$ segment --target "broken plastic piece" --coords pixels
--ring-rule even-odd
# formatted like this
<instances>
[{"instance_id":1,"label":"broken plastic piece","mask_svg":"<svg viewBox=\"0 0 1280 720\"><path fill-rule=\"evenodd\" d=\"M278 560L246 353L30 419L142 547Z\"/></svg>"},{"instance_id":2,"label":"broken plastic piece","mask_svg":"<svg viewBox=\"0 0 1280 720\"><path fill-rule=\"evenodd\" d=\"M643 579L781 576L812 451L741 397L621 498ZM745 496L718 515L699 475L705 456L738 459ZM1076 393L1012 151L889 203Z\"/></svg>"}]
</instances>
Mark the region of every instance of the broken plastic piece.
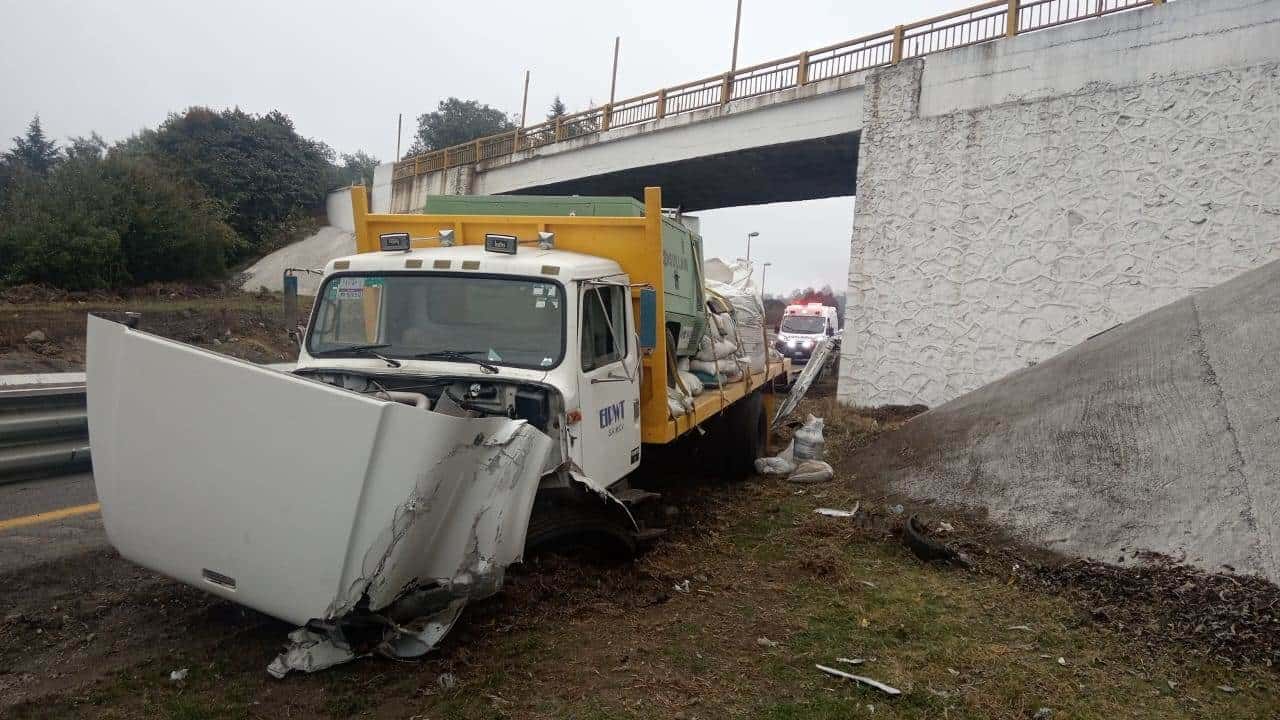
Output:
<instances>
[{"instance_id":1,"label":"broken plastic piece","mask_svg":"<svg viewBox=\"0 0 1280 720\"><path fill-rule=\"evenodd\" d=\"M815 667L821 671L833 676L851 680L871 687L893 696L901 695L901 691L892 687L870 678L849 673L833 668L819 664L815 664Z\"/></svg>"},{"instance_id":2,"label":"broken plastic piece","mask_svg":"<svg viewBox=\"0 0 1280 720\"><path fill-rule=\"evenodd\" d=\"M837 662L853 665L860 665L866 663L865 659L859 658L845 658L837 658Z\"/></svg>"},{"instance_id":3,"label":"broken plastic piece","mask_svg":"<svg viewBox=\"0 0 1280 720\"><path fill-rule=\"evenodd\" d=\"M281 680L291 671L295 670L309 673L347 662L355 658L355 654L337 629L323 634L300 627L289 634L290 644L286 646L286 651L275 658L267 668L269 675Z\"/></svg>"},{"instance_id":4,"label":"broken plastic piece","mask_svg":"<svg viewBox=\"0 0 1280 720\"><path fill-rule=\"evenodd\" d=\"M171 671L169 676L170 682L180 682L186 679L189 673L189 668L181 668Z\"/></svg>"},{"instance_id":5,"label":"broken plastic piece","mask_svg":"<svg viewBox=\"0 0 1280 720\"><path fill-rule=\"evenodd\" d=\"M818 508L814 510L814 513L825 516L839 518L847 518L854 517L857 513L860 507L860 501L850 510L845 510L830 508Z\"/></svg>"},{"instance_id":6,"label":"broken plastic piece","mask_svg":"<svg viewBox=\"0 0 1280 720\"><path fill-rule=\"evenodd\" d=\"M686 580L676 583L673 587L674 590L682 593L687 594L690 592L690 582L687 578Z\"/></svg>"}]
</instances>

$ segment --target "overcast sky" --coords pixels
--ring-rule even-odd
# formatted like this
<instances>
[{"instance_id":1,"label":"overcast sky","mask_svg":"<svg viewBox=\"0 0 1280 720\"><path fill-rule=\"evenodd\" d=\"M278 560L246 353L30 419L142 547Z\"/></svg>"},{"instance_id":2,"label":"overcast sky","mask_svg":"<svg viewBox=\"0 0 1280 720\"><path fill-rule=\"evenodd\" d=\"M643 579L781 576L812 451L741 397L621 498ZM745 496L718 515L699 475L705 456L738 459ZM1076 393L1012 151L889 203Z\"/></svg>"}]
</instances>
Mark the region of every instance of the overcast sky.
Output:
<instances>
[{"instance_id":1,"label":"overcast sky","mask_svg":"<svg viewBox=\"0 0 1280 720\"><path fill-rule=\"evenodd\" d=\"M4 149L37 112L47 132L59 139L96 131L112 142L162 122L168 113L193 105L236 106L258 114L277 108L292 117L299 131L345 153L361 149L386 161L395 155L397 113L405 114L405 147L416 125L414 119L450 95L482 101L512 114L519 113L524 69L532 70L529 117L540 119L557 92L572 111L608 101L614 35L622 35L617 94L618 99L727 71L731 51L735 0L649 0L645 2L470 2L429 0L250 2L0 0L0 99L0 144ZM752 247L753 259L772 262L767 281L771 290L829 283L839 290L845 285L853 200L843 198L701 212L707 256L741 256L747 231L761 232ZM898 0L892 3L842 0L744 0L739 66L753 64L878 31L966 5L965 0Z\"/></svg>"}]
</instances>

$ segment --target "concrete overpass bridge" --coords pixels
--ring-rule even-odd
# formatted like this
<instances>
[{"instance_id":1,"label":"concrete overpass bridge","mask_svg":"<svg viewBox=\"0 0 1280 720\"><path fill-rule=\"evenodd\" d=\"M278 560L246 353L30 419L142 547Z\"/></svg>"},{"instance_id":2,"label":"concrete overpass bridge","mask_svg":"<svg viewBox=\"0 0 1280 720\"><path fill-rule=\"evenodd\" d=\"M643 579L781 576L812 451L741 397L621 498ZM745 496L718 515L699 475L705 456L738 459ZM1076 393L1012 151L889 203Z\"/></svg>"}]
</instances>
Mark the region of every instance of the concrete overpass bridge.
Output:
<instances>
[{"instance_id":1,"label":"concrete overpass bridge","mask_svg":"<svg viewBox=\"0 0 1280 720\"><path fill-rule=\"evenodd\" d=\"M858 404L921 402L933 406L1066 350L1086 338L1280 256L1280 0L998 0L825 48L670 88L380 168L375 184L374 209L413 212L433 193L636 194L644 185L662 185L666 204L690 210L856 194L840 398Z\"/></svg>"}]
</instances>

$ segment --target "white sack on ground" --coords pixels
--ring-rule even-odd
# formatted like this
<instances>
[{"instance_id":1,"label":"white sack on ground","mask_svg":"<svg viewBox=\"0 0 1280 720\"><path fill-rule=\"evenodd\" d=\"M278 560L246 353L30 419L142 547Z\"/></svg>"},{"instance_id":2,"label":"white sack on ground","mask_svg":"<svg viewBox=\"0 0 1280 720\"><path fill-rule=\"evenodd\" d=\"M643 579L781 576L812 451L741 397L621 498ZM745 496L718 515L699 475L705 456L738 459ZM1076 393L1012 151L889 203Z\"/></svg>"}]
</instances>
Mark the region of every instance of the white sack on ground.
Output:
<instances>
[{"instance_id":1,"label":"white sack on ground","mask_svg":"<svg viewBox=\"0 0 1280 720\"><path fill-rule=\"evenodd\" d=\"M794 434L793 439L794 455L797 460L822 460L825 448L825 443L823 435L824 419L808 415L802 427L798 428Z\"/></svg>"}]
</instances>

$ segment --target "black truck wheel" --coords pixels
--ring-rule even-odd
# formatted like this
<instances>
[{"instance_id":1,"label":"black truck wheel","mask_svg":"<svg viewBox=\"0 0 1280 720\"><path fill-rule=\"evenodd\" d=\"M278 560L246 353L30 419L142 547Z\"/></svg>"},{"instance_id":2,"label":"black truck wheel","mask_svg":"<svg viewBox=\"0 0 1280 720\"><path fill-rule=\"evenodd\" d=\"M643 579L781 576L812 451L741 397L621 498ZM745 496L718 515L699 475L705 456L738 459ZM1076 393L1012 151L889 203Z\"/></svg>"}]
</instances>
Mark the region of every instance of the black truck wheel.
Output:
<instances>
[{"instance_id":1,"label":"black truck wheel","mask_svg":"<svg viewBox=\"0 0 1280 720\"><path fill-rule=\"evenodd\" d=\"M764 410L763 391L756 390L728 408L725 413L719 450L723 453L725 463L724 470L728 480L742 480L754 473L754 461L763 456L767 426Z\"/></svg>"}]
</instances>

